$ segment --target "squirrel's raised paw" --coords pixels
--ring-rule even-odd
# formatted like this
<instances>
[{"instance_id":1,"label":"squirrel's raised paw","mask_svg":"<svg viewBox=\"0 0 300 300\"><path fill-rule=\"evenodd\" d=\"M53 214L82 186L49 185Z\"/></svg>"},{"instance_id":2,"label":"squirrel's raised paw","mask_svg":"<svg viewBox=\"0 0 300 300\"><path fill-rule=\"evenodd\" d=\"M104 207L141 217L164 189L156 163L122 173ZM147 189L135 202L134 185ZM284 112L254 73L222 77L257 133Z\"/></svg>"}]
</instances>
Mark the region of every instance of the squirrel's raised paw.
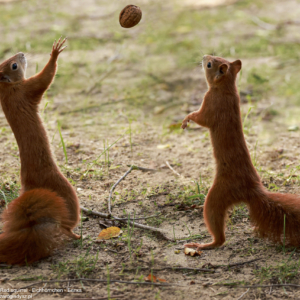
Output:
<instances>
[{"instance_id":1,"label":"squirrel's raised paw","mask_svg":"<svg viewBox=\"0 0 300 300\"><path fill-rule=\"evenodd\" d=\"M63 46L67 39L68 38L64 38L61 42L62 37L61 36L57 42L56 43L56 39L54 42L52 47L52 51L51 56L57 57L67 46Z\"/></svg>"},{"instance_id":2,"label":"squirrel's raised paw","mask_svg":"<svg viewBox=\"0 0 300 300\"><path fill-rule=\"evenodd\" d=\"M182 123L181 128L184 129L186 128L189 121L190 120L184 120Z\"/></svg>"}]
</instances>

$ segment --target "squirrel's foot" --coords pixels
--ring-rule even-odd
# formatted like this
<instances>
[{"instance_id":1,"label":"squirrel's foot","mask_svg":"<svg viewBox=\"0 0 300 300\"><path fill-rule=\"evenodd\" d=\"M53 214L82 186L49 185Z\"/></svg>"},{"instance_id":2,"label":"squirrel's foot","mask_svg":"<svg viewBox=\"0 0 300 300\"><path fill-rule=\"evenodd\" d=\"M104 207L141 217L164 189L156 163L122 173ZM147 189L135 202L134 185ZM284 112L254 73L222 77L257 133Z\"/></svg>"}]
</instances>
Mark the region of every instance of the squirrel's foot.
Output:
<instances>
[{"instance_id":1,"label":"squirrel's foot","mask_svg":"<svg viewBox=\"0 0 300 300\"><path fill-rule=\"evenodd\" d=\"M207 250L216 248L216 247L220 246L213 242L214 243L203 244L197 243L193 243L185 244L184 247L187 248L185 247L192 248L197 248L196 251L202 250L203 249Z\"/></svg>"},{"instance_id":2,"label":"squirrel's foot","mask_svg":"<svg viewBox=\"0 0 300 300\"><path fill-rule=\"evenodd\" d=\"M68 236L74 239L81 239L81 235L76 235L78 234L73 233L71 229L67 230L67 234L66 232L67 236Z\"/></svg>"}]
</instances>

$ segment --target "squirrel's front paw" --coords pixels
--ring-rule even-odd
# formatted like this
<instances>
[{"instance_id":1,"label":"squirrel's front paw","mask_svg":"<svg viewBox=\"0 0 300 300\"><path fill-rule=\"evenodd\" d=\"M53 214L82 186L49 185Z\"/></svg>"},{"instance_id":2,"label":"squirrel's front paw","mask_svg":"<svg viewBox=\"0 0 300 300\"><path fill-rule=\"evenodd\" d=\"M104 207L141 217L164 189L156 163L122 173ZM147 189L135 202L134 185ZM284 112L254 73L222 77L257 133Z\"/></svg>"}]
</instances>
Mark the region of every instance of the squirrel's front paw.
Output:
<instances>
[{"instance_id":1,"label":"squirrel's front paw","mask_svg":"<svg viewBox=\"0 0 300 300\"><path fill-rule=\"evenodd\" d=\"M187 120L185 119L182 123L181 128L184 129L186 128L189 121L187 118Z\"/></svg>"},{"instance_id":2,"label":"squirrel's front paw","mask_svg":"<svg viewBox=\"0 0 300 300\"><path fill-rule=\"evenodd\" d=\"M52 56L56 58L58 57L58 56L67 46L62 47L66 41L68 39L66 38L63 39L65 40L61 41L61 36L57 42L56 43L56 39L53 44L51 56Z\"/></svg>"}]
</instances>

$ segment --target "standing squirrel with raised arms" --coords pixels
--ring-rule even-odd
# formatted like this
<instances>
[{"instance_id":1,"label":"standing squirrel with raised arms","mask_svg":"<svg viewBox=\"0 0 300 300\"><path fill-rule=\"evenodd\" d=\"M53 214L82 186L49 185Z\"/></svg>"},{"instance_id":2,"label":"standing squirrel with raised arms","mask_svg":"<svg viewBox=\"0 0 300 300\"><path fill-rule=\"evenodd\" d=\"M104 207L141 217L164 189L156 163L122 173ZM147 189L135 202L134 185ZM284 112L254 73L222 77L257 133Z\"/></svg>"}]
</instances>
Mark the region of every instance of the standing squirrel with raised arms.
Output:
<instances>
[{"instance_id":1,"label":"standing squirrel with raised arms","mask_svg":"<svg viewBox=\"0 0 300 300\"><path fill-rule=\"evenodd\" d=\"M25 77L27 63L24 53L19 53L0 64L0 100L3 111L18 143L21 163L21 188L20 196L12 201L2 215L3 232L0 236L0 262L11 264L18 264L31 263L52 254L53 250L62 244L65 239L69 238L80 239L79 235L73 234L72 229L78 224L80 213L79 202L74 189L60 171L53 158L51 151L48 137L39 115L38 108L43 95L51 84L56 73L58 56L64 49L63 45L67 39L60 40L54 42L50 59L41 72L27 79Z\"/></svg>"},{"instance_id":2,"label":"standing squirrel with raised arms","mask_svg":"<svg viewBox=\"0 0 300 300\"><path fill-rule=\"evenodd\" d=\"M216 163L216 175L212 186L209 191L204 204L204 219L207 227L213 238L212 242L207 244L191 243L185 245L185 247L197 247L197 249L207 249L221 246L225 241L225 222L228 209L234 205L243 202L247 204L250 212L250 218L258 235L275 243L281 243L284 235L286 244L293 246L300 246L300 196L289 194L272 193L265 189L256 170L251 161L244 137L240 111L240 100L236 85L236 77L241 68L241 61L237 60L231 63L222 58L206 55L203 59L203 67L205 72L208 89L201 106L199 110L191 113L183 120L182 129L186 128L190 120L209 129ZM284 230L284 215L285 219L285 233Z\"/></svg>"}]
</instances>

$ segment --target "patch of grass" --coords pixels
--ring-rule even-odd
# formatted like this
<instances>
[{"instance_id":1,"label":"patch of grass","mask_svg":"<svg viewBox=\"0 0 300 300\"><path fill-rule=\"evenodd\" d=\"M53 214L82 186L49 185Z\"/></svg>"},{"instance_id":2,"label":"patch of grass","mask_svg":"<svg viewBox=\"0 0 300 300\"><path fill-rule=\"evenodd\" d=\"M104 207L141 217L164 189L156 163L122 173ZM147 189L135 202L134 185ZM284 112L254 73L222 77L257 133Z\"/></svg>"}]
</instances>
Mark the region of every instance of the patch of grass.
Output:
<instances>
[{"instance_id":1,"label":"patch of grass","mask_svg":"<svg viewBox=\"0 0 300 300\"><path fill-rule=\"evenodd\" d=\"M95 257L89 254L89 248L86 253L73 260L68 260L64 262L60 262L57 264L51 266L52 270L57 274L57 278L81 278L89 275L93 273L95 269L97 261L98 261L98 251Z\"/></svg>"},{"instance_id":2,"label":"patch of grass","mask_svg":"<svg viewBox=\"0 0 300 300\"><path fill-rule=\"evenodd\" d=\"M241 205L234 206L230 217L230 221L234 224L239 223L242 221L250 220L249 219L249 212L247 206L244 204L239 204Z\"/></svg>"},{"instance_id":3,"label":"patch of grass","mask_svg":"<svg viewBox=\"0 0 300 300\"><path fill-rule=\"evenodd\" d=\"M296 261L292 259L292 255L295 253L293 251L292 253L287 260L281 262L276 265L263 267L258 270L253 270L254 274L259 278L261 283L266 281L270 281L273 283L287 283L291 282L295 279L298 278L299 280L300 260Z\"/></svg>"},{"instance_id":4,"label":"patch of grass","mask_svg":"<svg viewBox=\"0 0 300 300\"><path fill-rule=\"evenodd\" d=\"M18 183L12 182L6 181L8 182L0 182L0 201L3 201L5 205L6 205L19 196L19 191L20 187Z\"/></svg>"}]
</instances>

